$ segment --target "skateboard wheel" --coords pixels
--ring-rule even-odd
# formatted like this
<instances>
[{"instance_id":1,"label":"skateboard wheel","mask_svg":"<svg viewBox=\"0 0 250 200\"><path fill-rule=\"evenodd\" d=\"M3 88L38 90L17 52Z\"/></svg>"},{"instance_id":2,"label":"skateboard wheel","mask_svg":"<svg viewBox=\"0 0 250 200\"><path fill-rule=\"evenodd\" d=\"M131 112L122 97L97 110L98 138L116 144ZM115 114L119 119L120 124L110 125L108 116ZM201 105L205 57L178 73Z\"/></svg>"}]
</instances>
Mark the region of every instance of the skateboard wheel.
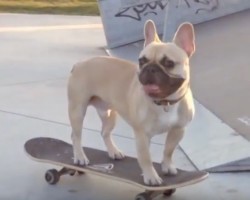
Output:
<instances>
[{"instance_id":1,"label":"skateboard wheel","mask_svg":"<svg viewBox=\"0 0 250 200\"><path fill-rule=\"evenodd\" d=\"M138 194L135 198L135 200L151 200L150 196L146 193L142 193Z\"/></svg>"},{"instance_id":2,"label":"skateboard wheel","mask_svg":"<svg viewBox=\"0 0 250 200\"><path fill-rule=\"evenodd\" d=\"M170 190L165 190L163 193L164 196L168 197L173 195L176 191L176 189L168 189Z\"/></svg>"},{"instance_id":3,"label":"skateboard wheel","mask_svg":"<svg viewBox=\"0 0 250 200\"><path fill-rule=\"evenodd\" d=\"M70 176L74 176L76 173L76 171L74 170L69 170L69 172L68 172Z\"/></svg>"},{"instance_id":4,"label":"skateboard wheel","mask_svg":"<svg viewBox=\"0 0 250 200\"><path fill-rule=\"evenodd\" d=\"M47 182L48 183L52 185L56 184L59 180L60 178L60 176L57 170L55 169L49 169L51 170L47 170L47 172L45 174L45 179Z\"/></svg>"}]
</instances>

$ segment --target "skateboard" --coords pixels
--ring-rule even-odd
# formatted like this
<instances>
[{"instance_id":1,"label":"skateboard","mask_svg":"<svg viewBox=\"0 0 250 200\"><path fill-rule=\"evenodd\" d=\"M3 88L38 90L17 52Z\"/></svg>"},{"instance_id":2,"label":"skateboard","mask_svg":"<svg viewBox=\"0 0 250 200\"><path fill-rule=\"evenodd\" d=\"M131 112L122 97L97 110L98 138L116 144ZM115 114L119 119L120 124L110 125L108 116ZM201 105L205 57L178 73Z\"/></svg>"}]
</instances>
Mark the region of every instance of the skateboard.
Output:
<instances>
[{"instance_id":1,"label":"skateboard","mask_svg":"<svg viewBox=\"0 0 250 200\"><path fill-rule=\"evenodd\" d=\"M51 169L45 173L45 180L52 185L57 183L62 175L70 174L71 175L88 173L98 175L107 178L131 184L140 187L146 191L135 196L135 200L151 200L155 197L161 194L165 196L170 196L175 192L177 188L186 186L200 182L208 177L208 173L203 171L186 171L178 169L178 175L164 175L161 171L161 165L158 163L153 163L155 168L163 180L163 184L159 186L152 186L144 184L141 170L139 166L136 158L126 156L123 160L113 160L109 158L106 151L96 150L96 149L84 147L84 151L90 160L91 164L87 166L81 166L73 164L73 149L72 145L57 139L40 137L42 138L34 138L27 141L24 146L26 152L31 159L37 161L56 165L62 167L61 170Z\"/></svg>"}]
</instances>

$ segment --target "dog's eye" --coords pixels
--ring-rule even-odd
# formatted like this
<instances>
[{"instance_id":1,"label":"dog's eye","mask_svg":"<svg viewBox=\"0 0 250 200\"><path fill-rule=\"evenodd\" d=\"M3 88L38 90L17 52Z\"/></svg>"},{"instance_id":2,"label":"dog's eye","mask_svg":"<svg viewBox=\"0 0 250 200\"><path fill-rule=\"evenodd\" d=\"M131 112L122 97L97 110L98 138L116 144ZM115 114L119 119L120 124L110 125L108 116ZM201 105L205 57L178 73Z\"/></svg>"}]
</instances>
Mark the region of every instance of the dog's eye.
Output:
<instances>
[{"instance_id":1,"label":"dog's eye","mask_svg":"<svg viewBox=\"0 0 250 200\"><path fill-rule=\"evenodd\" d=\"M149 61L144 55L143 57L139 58L139 65L140 67L147 63Z\"/></svg>"},{"instance_id":2,"label":"dog's eye","mask_svg":"<svg viewBox=\"0 0 250 200\"><path fill-rule=\"evenodd\" d=\"M169 69L170 69L174 68L175 64L175 62L171 60L170 60L166 57L164 57L161 61L160 63L165 67Z\"/></svg>"},{"instance_id":3,"label":"dog's eye","mask_svg":"<svg viewBox=\"0 0 250 200\"><path fill-rule=\"evenodd\" d=\"M168 60L166 63L166 67L171 68L172 68L176 65L175 64L172 60Z\"/></svg>"}]
</instances>

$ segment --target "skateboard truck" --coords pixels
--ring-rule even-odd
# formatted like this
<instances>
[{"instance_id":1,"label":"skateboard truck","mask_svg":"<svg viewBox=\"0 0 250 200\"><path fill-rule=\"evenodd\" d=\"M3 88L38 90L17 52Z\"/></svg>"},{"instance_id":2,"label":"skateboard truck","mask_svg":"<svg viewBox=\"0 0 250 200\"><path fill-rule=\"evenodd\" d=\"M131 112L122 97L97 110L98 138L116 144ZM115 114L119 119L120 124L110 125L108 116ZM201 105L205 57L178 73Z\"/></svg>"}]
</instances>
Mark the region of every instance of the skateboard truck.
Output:
<instances>
[{"instance_id":1,"label":"skateboard truck","mask_svg":"<svg viewBox=\"0 0 250 200\"><path fill-rule=\"evenodd\" d=\"M135 200L151 200L160 195L162 195L166 197L169 197L176 192L176 189L171 189L162 191L161 190L157 191L146 190L146 191L137 195L136 194Z\"/></svg>"},{"instance_id":2,"label":"skateboard truck","mask_svg":"<svg viewBox=\"0 0 250 200\"><path fill-rule=\"evenodd\" d=\"M75 170L73 169L71 169L64 167L62 169L58 171L59 170L53 169L47 170L45 174L45 179L49 184L53 185L59 182L61 176L64 175L68 175L72 176L77 174L80 175L84 174L84 172Z\"/></svg>"},{"instance_id":3,"label":"skateboard truck","mask_svg":"<svg viewBox=\"0 0 250 200\"><path fill-rule=\"evenodd\" d=\"M74 169L70 169L66 167L63 167L62 169L58 171L59 170L53 169L47 170L45 174L45 179L49 184L53 185L57 183L62 175L68 175L68 174L72 176L77 174L80 175L84 174L84 172L75 170ZM114 167L115 166L111 163L106 163L108 164L99 164L86 166L86 168L89 168L98 171L107 173L111 173L111 171Z\"/></svg>"}]
</instances>

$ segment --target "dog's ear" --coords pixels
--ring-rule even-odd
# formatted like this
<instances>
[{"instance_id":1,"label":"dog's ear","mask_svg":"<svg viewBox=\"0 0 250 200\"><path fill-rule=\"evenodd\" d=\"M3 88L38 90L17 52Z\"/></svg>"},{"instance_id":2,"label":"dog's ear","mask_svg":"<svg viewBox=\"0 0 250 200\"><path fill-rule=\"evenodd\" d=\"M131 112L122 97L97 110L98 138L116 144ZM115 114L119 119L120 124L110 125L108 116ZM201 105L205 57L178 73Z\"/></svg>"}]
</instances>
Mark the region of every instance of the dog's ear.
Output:
<instances>
[{"instance_id":1,"label":"dog's ear","mask_svg":"<svg viewBox=\"0 0 250 200\"><path fill-rule=\"evenodd\" d=\"M187 53L188 57L191 57L195 50L195 38L193 25L190 23L186 23L188 22L181 24L175 34L173 42L180 47Z\"/></svg>"},{"instance_id":2,"label":"dog's ear","mask_svg":"<svg viewBox=\"0 0 250 200\"><path fill-rule=\"evenodd\" d=\"M160 40L158 36L156 28L154 22L151 20L147 20L149 21L146 21L144 28L144 35L145 39L144 46L145 47L149 44L153 42L160 42Z\"/></svg>"}]
</instances>

